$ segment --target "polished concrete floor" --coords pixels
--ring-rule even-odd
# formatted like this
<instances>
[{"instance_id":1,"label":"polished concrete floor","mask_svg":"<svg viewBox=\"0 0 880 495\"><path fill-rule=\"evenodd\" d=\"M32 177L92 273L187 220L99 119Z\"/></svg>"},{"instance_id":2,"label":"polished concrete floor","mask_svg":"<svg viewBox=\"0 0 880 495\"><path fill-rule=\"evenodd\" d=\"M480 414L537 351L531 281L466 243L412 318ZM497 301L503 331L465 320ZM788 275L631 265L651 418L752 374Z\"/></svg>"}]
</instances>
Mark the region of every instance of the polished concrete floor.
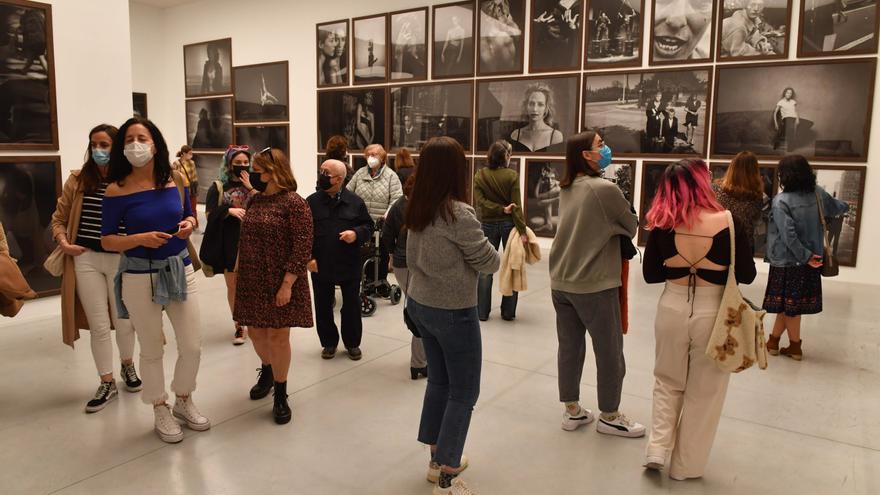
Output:
<instances>
[{"instance_id":1,"label":"polished concrete floor","mask_svg":"<svg viewBox=\"0 0 880 495\"><path fill-rule=\"evenodd\" d=\"M364 359L355 363L342 356L323 362L314 329L297 329L293 334L293 365L289 387L294 410L293 424L278 426L271 421L271 397L255 403L247 397L259 363L250 346L233 347L223 280L199 278L199 296L202 312L203 355L195 401L214 423L210 432L185 431L185 441L172 446L161 442L152 431L152 410L135 395L120 390L120 398L98 414L84 414L83 407L98 385L86 333L73 351L60 342L58 298L29 302L17 318L0 321L0 439L0 493L124 494L429 494L431 487L423 480L429 452L415 441L425 381L409 380L409 335L401 320L401 307L382 302L376 316L365 320ZM530 268L530 290L521 295L516 322L502 322L496 308L490 321L482 325L484 353L482 391L465 448L472 462L464 478L480 495L572 493L585 494L880 494L880 333L876 309L880 288L825 281L825 313L804 319L804 362L773 357L768 371L751 370L734 376L705 478L680 483L642 469L644 441L598 435L592 425L571 433L560 430L561 410L556 391L556 339L546 262ZM625 340L628 367L622 409L635 420L650 422L653 355L653 314L662 287L644 285L635 266L632 281L631 329ZM595 368L589 355L581 394L585 406L595 408ZM766 277L761 275L746 293L760 301ZM176 354L171 331L165 367L170 370Z\"/></svg>"}]
</instances>

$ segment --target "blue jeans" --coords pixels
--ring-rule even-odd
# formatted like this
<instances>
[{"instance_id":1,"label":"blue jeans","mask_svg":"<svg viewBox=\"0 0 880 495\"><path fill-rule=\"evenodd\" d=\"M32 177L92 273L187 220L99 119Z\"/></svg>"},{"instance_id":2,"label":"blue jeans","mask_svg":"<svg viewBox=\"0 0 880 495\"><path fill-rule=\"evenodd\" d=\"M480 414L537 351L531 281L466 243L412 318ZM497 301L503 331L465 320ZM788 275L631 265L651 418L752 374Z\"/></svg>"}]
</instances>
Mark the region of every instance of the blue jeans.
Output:
<instances>
[{"instance_id":1,"label":"blue jeans","mask_svg":"<svg viewBox=\"0 0 880 495\"><path fill-rule=\"evenodd\" d=\"M429 445L437 445L432 461L454 468L460 467L461 458L471 419L473 408L479 395L481 371L481 336L476 307L454 310L439 309L423 305L410 298L407 304L407 311L421 333L428 363L428 381L424 399L418 438L419 442Z\"/></svg>"},{"instance_id":2,"label":"blue jeans","mask_svg":"<svg viewBox=\"0 0 880 495\"><path fill-rule=\"evenodd\" d=\"M479 274L478 289L478 308L479 318L484 321L487 320L491 311L492 297L493 274ZM503 221L501 222L482 223L482 229L489 241L497 250L500 244L506 246L510 233L514 227L513 221ZM501 312L502 318L509 320L515 318L518 297L518 293L514 292L512 296L502 296L501 307Z\"/></svg>"}]
</instances>

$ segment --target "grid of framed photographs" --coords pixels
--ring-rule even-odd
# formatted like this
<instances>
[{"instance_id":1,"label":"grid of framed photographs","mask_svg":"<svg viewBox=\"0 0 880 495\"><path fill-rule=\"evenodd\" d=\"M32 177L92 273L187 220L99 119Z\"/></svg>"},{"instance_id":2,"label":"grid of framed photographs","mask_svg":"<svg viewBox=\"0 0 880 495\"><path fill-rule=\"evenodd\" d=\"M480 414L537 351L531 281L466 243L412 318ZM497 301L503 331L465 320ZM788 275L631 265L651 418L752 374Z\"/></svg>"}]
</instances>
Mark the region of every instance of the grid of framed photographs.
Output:
<instances>
[{"instance_id":1,"label":"grid of framed photographs","mask_svg":"<svg viewBox=\"0 0 880 495\"><path fill-rule=\"evenodd\" d=\"M734 154L747 149L758 154L770 197L778 191L773 163L787 153L804 154L837 188L844 188L853 208L840 230L841 263L855 263L863 189L851 185L866 174L877 56L842 58L838 55L876 55L879 21L875 0L797 2L782 0L470 0L318 24L318 155L330 135L348 136L355 164L368 144L381 144L392 154L406 147L417 159L420 147L433 136L453 136L463 144L476 172L484 161L482 155L495 140L502 139L513 145L529 225L542 235L554 235L553 175L559 181L568 136L589 129L598 130L614 152L616 166L605 174L617 183L643 216L650 205L655 179L670 161L688 156L711 160L716 179ZM755 234L759 256L766 241L766 227ZM799 29L791 29L795 9L799 9ZM346 44L350 25L355 41Z\"/></svg>"},{"instance_id":2,"label":"grid of framed photographs","mask_svg":"<svg viewBox=\"0 0 880 495\"><path fill-rule=\"evenodd\" d=\"M206 191L218 177L224 151L230 145L248 145L255 153L271 146L289 155L289 129L290 109L288 60L239 66L232 66L232 38L188 44L184 48L186 143L193 148L200 188L199 202L204 203ZM325 86L347 84L348 72L346 43L348 30L348 20L319 26L317 39L319 54L318 83Z\"/></svg>"}]
</instances>

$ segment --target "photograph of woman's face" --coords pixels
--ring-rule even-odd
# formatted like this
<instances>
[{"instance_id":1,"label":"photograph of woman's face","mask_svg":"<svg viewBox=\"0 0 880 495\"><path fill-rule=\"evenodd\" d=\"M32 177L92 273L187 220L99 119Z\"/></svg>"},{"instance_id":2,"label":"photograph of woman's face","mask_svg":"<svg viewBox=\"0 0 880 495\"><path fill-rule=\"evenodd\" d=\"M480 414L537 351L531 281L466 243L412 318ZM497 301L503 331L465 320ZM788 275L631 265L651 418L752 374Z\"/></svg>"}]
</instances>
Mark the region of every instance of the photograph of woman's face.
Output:
<instances>
[{"instance_id":1,"label":"photograph of woman's face","mask_svg":"<svg viewBox=\"0 0 880 495\"><path fill-rule=\"evenodd\" d=\"M322 42L320 43L320 47L325 57L331 57L335 56L338 44L338 40L334 32L324 31L322 33Z\"/></svg>"},{"instance_id":2,"label":"photograph of woman's face","mask_svg":"<svg viewBox=\"0 0 880 495\"><path fill-rule=\"evenodd\" d=\"M712 0L655 0L653 43L653 55L655 59L664 60L684 60L692 58L702 58L708 56L709 39L706 32L710 26L712 14ZM699 47L705 52L695 56L694 51Z\"/></svg>"},{"instance_id":3,"label":"photograph of woman's face","mask_svg":"<svg viewBox=\"0 0 880 495\"><path fill-rule=\"evenodd\" d=\"M547 103L545 94L539 91L533 91L528 97L526 103L526 111L530 122L538 122L543 121L547 113Z\"/></svg>"}]
</instances>

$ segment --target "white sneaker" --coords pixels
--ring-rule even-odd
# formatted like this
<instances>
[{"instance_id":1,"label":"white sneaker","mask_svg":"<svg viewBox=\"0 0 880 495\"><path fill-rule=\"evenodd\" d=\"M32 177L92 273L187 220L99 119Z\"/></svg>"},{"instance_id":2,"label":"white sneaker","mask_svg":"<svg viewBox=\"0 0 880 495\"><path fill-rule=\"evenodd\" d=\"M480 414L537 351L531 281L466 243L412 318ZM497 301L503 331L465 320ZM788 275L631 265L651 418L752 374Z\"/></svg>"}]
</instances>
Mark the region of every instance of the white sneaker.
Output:
<instances>
[{"instance_id":1,"label":"white sneaker","mask_svg":"<svg viewBox=\"0 0 880 495\"><path fill-rule=\"evenodd\" d=\"M631 420L621 413L617 413L615 417L611 419L605 419L600 415L599 421L597 425L597 432L605 434L614 435L631 438L644 437L646 430L645 426Z\"/></svg>"},{"instance_id":2,"label":"white sneaker","mask_svg":"<svg viewBox=\"0 0 880 495\"><path fill-rule=\"evenodd\" d=\"M436 484L439 479L441 469L439 463L433 462L429 462L429 466L426 478L428 482ZM460 469L459 474L468 468L468 459L466 455L462 454L460 461Z\"/></svg>"},{"instance_id":3,"label":"white sneaker","mask_svg":"<svg viewBox=\"0 0 880 495\"><path fill-rule=\"evenodd\" d=\"M202 415L198 410L194 404L191 397L183 398L178 397L173 408L173 415L185 422L188 428L197 431L204 431L211 428L210 420Z\"/></svg>"},{"instance_id":4,"label":"white sneaker","mask_svg":"<svg viewBox=\"0 0 880 495\"><path fill-rule=\"evenodd\" d=\"M475 495L477 493L468 488L464 481L459 478L454 478L449 488L441 488L439 485L434 487L433 491L433 495Z\"/></svg>"},{"instance_id":5,"label":"white sneaker","mask_svg":"<svg viewBox=\"0 0 880 495\"><path fill-rule=\"evenodd\" d=\"M179 443L183 438L183 433L181 427L173 418L171 412L166 404L154 406L154 413L155 419L154 423L156 432L162 441L169 443Z\"/></svg>"},{"instance_id":6,"label":"white sneaker","mask_svg":"<svg viewBox=\"0 0 880 495\"><path fill-rule=\"evenodd\" d=\"M665 464L665 458L659 456L647 455L644 465L643 465L646 469L658 471L662 470Z\"/></svg>"},{"instance_id":7,"label":"white sneaker","mask_svg":"<svg viewBox=\"0 0 880 495\"><path fill-rule=\"evenodd\" d=\"M573 415L568 412L568 408L565 409L563 416L562 429L566 431L575 431L578 427L592 423L596 419L591 410L580 407L579 411Z\"/></svg>"},{"instance_id":8,"label":"white sneaker","mask_svg":"<svg viewBox=\"0 0 880 495\"><path fill-rule=\"evenodd\" d=\"M247 328L237 325L236 326L233 341L233 345L237 346L242 345L246 342L247 338Z\"/></svg>"}]
</instances>

